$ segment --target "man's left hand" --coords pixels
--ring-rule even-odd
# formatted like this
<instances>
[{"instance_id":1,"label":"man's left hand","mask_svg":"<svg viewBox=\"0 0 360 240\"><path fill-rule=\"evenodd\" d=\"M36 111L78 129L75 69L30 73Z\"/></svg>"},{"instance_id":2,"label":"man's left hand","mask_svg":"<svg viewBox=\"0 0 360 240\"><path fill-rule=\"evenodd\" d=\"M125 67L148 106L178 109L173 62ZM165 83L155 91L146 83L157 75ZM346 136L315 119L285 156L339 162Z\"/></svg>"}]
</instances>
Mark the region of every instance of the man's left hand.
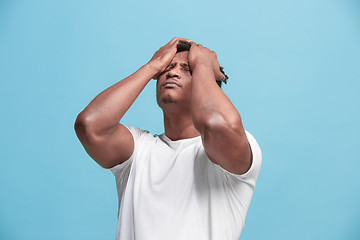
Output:
<instances>
[{"instance_id":1,"label":"man's left hand","mask_svg":"<svg viewBox=\"0 0 360 240\"><path fill-rule=\"evenodd\" d=\"M200 64L205 65L213 69L215 75L215 79L218 81L224 79L224 74L220 71L220 67L217 58L217 54L209 49L205 47L200 44L196 44L195 42L191 42L191 47L189 51L188 60L190 68L192 69L196 68L196 66Z\"/></svg>"}]
</instances>

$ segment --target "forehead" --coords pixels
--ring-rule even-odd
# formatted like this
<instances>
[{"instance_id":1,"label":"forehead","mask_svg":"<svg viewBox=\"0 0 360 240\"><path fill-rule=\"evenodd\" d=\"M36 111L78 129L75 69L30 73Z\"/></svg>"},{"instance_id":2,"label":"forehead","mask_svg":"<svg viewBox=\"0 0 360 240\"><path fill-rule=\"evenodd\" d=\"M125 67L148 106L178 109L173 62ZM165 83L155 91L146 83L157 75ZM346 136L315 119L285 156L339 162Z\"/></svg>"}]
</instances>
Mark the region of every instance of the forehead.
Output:
<instances>
[{"instance_id":1,"label":"forehead","mask_svg":"<svg viewBox=\"0 0 360 240\"><path fill-rule=\"evenodd\" d=\"M186 51L177 53L176 54L173 59L171 63L177 62L180 63L184 63L188 64L188 57L189 51Z\"/></svg>"}]
</instances>

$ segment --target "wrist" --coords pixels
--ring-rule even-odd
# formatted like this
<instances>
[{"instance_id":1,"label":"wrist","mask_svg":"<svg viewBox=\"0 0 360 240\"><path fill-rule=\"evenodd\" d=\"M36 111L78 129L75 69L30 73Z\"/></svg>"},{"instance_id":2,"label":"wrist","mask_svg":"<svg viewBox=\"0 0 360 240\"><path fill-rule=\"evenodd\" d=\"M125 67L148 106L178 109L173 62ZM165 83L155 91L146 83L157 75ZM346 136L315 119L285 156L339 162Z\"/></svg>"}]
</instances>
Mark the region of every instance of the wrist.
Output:
<instances>
[{"instance_id":1,"label":"wrist","mask_svg":"<svg viewBox=\"0 0 360 240\"><path fill-rule=\"evenodd\" d=\"M198 64L192 68L192 76L194 79L194 76L209 76L204 79L210 79L215 78L215 73L212 66L210 66L206 64Z\"/></svg>"},{"instance_id":2,"label":"wrist","mask_svg":"<svg viewBox=\"0 0 360 240\"><path fill-rule=\"evenodd\" d=\"M219 65L218 68L215 68L214 65L209 64L205 62L203 63L199 63L195 64L192 68L193 73L195 71L193 70L198 71L197 69L202 69L199 71L204 72L212 72L215 76L216 81L224 81L226 84L226 79L227 79L225 74L221 72L220 67Z\"/></svg>"},{"instance_id":3,"label":"wrist","mask_svg":"<svg viewBox=\"0 0 360 240\"><path fill-rule=\"evenodd\" d=\"M193 72L199 70L206 71L210 71L214 72L214 70L211 64L206 63L202 62L198 62L200 63L193 64L191 69L192 69Z\"/></svg>"},{"instance_id":4,"label":"wrist","mask_svg":"<svg viewBox=\"0 0 360 240\"><path fill-rule=\"evenodd\" d=\"M151 76L152 79L155 75L157 75L159 71L160 71L158 66L155 65L151 62L149 62L143 66L146 70Z\"/></svg>"}]
</instances>

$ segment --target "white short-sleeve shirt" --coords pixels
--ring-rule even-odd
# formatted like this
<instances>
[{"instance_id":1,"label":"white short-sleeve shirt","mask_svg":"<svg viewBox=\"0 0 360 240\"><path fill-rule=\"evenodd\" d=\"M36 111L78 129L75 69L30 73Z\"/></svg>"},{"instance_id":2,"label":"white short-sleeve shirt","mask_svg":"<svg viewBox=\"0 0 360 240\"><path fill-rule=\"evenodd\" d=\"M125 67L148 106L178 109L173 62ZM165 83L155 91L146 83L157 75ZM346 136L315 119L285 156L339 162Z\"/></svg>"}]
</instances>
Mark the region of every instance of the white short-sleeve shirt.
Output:
<instances>
[{"instance_id":1,"label":"white short-sleeve shirt","mask_svg":"<svg viewBox=\"0 0 360 240\"><path fill-rule=\"evenodd\" d=\"M261 151L254 137L246 130L246 134L252 150L253 158L251 167L245 174L239 175L231 173L210 161L205 152L200 136L193 138L172 141L165 134L159 135L153 135L147 131L132 127L128 127L133 136L135 144L132 156L124 162L110 169L115 176L119 201L118 222L116 234L116 239L125 240L232 240L238 239L243 228L246 214L249 206L262 160Z\"/></svg>"}]
</instances>

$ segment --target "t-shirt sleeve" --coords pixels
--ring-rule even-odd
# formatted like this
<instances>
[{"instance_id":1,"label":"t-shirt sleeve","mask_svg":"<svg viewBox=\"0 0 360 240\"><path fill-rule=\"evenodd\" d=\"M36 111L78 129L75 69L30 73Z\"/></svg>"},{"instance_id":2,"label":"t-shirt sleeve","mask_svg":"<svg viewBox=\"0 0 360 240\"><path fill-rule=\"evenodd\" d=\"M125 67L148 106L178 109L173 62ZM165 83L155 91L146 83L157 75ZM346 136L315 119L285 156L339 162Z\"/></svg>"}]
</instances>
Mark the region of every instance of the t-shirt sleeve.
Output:
<instances>
[{"instance_id":1,"label":"t-shirt sleeve","mask_svg":"<svg viewBox=\"0 0 360 240\"><path fill-rule=\"evenodd\" d=\"M130 158L120 164L116 165L113 167L109 169L116 177L119 177L120 174L130 168L137 150L138 148L139 142L140 142L143 135L147 132L138 128L135 128L131 126L126 126L132 135L134 143L134 150Z\"/></svg>"},{"instance_id":2,"label":"t-shirt sleeve","mask_svg":"<svg viewBox=\"0 0 360 240\"><path fill-rule=\"evenodd\" d=\"M219 166L226 175L235 180L239 180L243 182L246 182L252 186L255 187L255 183L258 176L262 161L262 155L261 150L257 142L253 136L248 132L245 130L246 136L247 134L248 141L250 145L252 153L252 163L250 168L246 173L242 174L235 174L228 171L224 169Z\"/></svg>"}]
</instances>

